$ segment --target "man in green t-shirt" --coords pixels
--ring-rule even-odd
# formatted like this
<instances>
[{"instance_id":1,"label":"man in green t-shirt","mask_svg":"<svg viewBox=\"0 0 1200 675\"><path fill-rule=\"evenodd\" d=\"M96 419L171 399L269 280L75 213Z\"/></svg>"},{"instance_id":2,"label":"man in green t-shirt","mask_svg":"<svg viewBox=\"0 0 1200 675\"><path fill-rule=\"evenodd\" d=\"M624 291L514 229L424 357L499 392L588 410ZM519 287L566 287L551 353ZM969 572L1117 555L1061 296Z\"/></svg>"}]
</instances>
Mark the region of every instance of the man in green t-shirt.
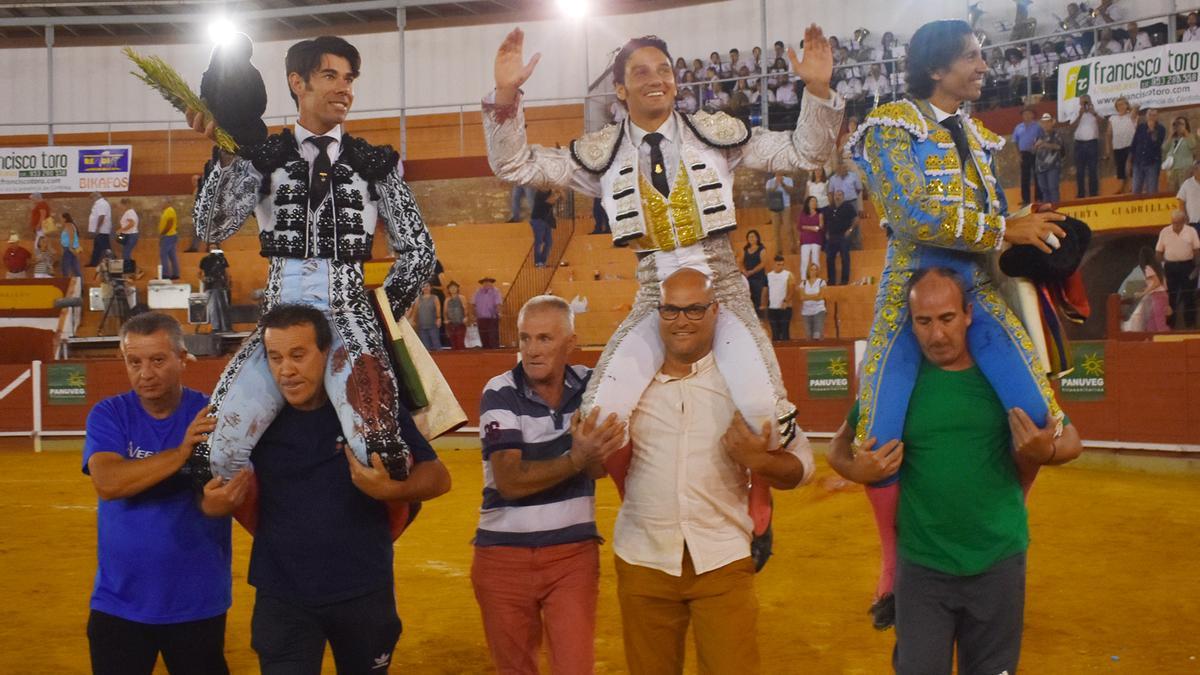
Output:
<instances>
[{"instance_id":1,"label":"man in green t-shirt","mask_svg":"<svg viewBox=\"0 0 1200 675\"><path fill-rule=\"evenodd\" d=\"M962 277L948 268L932 267L915 271L906 289L913 330L924 357L909 401L901 442L892 441L873 453L874 438L852 448L858 405L830 444L830 465L848 480L871 485L901 470L897 528L899 561L895 595L897 642L892 661L898 674L951 674L956 644L960 674L1016 673L1023 623L1026 549L1029 543L1027 515L1016 460L1037 464L1061 464L1076 458L1083 449L1077 431L1066 419L1058 435L1056 419L1040 430L1018 407L1007 411L966 347L972 313Z\"/></svg>"}]
</instances>

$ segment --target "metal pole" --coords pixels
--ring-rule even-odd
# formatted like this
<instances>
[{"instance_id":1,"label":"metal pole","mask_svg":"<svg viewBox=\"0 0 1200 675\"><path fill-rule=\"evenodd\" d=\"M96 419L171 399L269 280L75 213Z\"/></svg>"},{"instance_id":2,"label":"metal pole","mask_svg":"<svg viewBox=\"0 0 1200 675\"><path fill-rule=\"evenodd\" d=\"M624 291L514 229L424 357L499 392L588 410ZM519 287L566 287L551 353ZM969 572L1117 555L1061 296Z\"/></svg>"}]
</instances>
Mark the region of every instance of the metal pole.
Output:
<instances>
[{"instance_id":1,"label":"metal pole","mask_svg":"<svg viewBox=\"0 0 1200 675\"><path fill-rule=\"evenodd\" d=\"M589 107L589 100L591 83L590 76L590 60L588 38L588 30L587 17L585 16L580 19L580 25L583 35L584 63L584 95L583 102L584 130L586 132L590 129L588 117Z\"/></svg>"},{"instance_id":2,"label":"metal pole","mask_svg":"<svg viewBox=\"0 0 1200 675\"><path fill-rule=\"evenodd\" d=\"M407 158L406 107L406 68L405 45L406 13L406 7L397 0L396 17L398 32L399 66L398 82L399 86L399 103L400 113L399 117L400 133L400 155L402 160Z\"/></svg>"},{"instance_id":3,"label":"metal pole","mask_svg":"<svg viewBox=\"0 0 1200 675\"><path fill-rule=\"evenodd\" d=\"M760 0L760 42L762 50L759 61L760 78L758 91L760 99L760 105L761 125L764 129L768 127L769 114L768 109L766 72L767 48L767 17L766 0Z\"/></svg>"},{"instance_id":4,"label":"metal pole","mask_svg":"<svg viewBox=\"0 0 1200 675\"><path fill-rule=\"evenodd\" d=\"M42 441L41 437L42 427L42 403L41 399L42 381L42 376L41 371L42 365L42 361L36 360L31 363L32 379L32 383L33 425L32 434L34 445L34 451L38 453L42 452Z\"/></svg>"},{"instance_id":5,"label":"metal pole","mask_svg":"<svg viewBox=\"0 0 1200 675\"><path fill-rule=\"evenodd\" d=\"M55 144L54 131L54 62L53 54L54 34L54 26L49 24L45 26L45 42L47 50L47 127L48 145L52 146Z\"/></svg>"}]
</instances>

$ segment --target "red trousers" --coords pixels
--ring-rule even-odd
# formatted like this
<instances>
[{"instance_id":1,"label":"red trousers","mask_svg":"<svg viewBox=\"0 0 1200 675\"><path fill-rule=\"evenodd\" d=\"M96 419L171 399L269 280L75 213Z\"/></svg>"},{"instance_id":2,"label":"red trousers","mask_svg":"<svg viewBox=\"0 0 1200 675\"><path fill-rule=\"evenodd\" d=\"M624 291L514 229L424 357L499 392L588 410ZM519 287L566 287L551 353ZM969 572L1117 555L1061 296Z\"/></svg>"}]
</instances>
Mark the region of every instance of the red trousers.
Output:
<instances>
[{"instance_id":1,"label":"red trousers","mask_svg":"<svg viewBox=\"0 0 1200 675\"><path fill-rule=\"evenodd\" d=\"M599 544L593 540L538 548L496 546L475 548L471 576L493 662L499 675L538 675L539 653L544 632L549 647L551 671L554 675L591 675L594 671L594 632L599 580Z\"/></svg>"}]
</instances>

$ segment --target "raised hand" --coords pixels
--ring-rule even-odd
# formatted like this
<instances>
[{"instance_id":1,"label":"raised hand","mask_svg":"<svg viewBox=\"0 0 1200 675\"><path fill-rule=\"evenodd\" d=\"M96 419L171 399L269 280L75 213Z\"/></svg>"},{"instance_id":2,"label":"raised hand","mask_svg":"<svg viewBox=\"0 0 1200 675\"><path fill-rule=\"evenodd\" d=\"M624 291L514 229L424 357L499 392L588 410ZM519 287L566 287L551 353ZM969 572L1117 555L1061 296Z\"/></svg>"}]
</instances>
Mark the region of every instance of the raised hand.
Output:
<instances>
[{"instance_id":1,"label":"raised hand","mask_svg":"<svg viewBox=\"0 0 1200 675\"><path fill-rule=\"evenodd\" d=\"M185 113L188 125L191 129L207 138L216 144L216 132L217 124L215 119L208 116L201 112L189 108Z\"/></svg>"},{"instance_id":2,"label":"raised hand","mask_svg":"<svg viewBox=\"0 0 1200 675\"><path fill-rule=\"evenodd\" d=\"M830 93L830 83L832 78L833 60L832 49L822 29L814 23L805 30L803 47L804 51L803 60L799 59L794 49L789 47L788 52L793 72L802 79L807 90L813 95L822 99L828 98Z\"/></svg>"},{"instance_id":3,"label":"raised hand","mask_svg":"<svg viewBox=\"0 0 1200 675\"><path fill-rule=\"evenodd\" d=\"M541 57L541 53L535 53L527 64L523 60L524 32L519 28L515 28L506 37L498 49L494 67L496 93L495 104L500 105L508 105L515 101L520 87L528 80Z\"/></svg>"}]
</instances>

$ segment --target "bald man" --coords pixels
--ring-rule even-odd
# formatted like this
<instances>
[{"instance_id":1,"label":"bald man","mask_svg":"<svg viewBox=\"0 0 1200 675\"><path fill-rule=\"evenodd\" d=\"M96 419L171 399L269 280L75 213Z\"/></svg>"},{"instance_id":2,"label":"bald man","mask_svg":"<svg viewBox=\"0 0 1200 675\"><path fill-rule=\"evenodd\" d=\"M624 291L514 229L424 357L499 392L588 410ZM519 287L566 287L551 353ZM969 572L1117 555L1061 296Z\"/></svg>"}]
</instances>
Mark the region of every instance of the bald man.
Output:
<instances>
[{"instance_id":1,"label":"bald man","mask_svg":"<svg viewBox=\"0 0 1200 675\"><path fill-rule=\"evenodd\" d=\"M752 522L749 511L749 472L776 489L793 489L811 478L814 463L807 442L795 443L789 452L772 448L770 423L752 429L737 411L725 381L714 364L713 339L720 309L708 276L684 267L663 281L658 327L665 350L664 364L641 397L630 419L632 454L623 470L624 500L615 525L614 546L627 661L632 675L682 672L687 625L692 621L701 672L746 674L760 671L756 632L757 603L753 585L755 567L751 556Z\"/></svg>"}]
</instances>

